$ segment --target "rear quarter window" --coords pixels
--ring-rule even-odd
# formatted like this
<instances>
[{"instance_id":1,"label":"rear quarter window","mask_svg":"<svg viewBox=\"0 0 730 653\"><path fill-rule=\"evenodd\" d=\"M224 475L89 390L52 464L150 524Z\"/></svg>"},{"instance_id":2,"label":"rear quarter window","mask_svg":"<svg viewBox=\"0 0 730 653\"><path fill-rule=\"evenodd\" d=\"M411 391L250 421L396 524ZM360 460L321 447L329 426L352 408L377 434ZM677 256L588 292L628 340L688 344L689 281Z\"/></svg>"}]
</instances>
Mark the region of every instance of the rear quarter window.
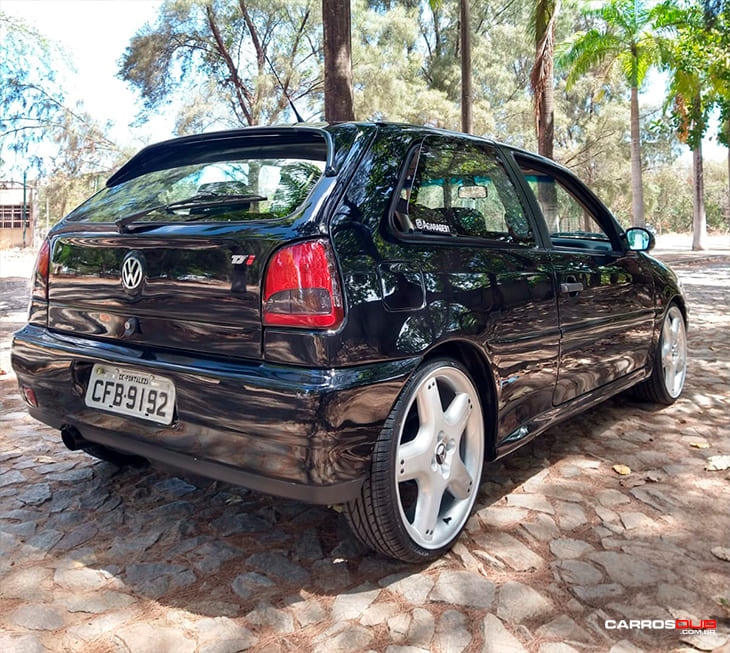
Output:
<instances>
[{"instance_id":1,"label":"rear quarter window","mask_svg":"<svg viewBox=\"0 0 730 653\"><path fill-rule=\"evenodd\" d=\"M447 141L440 139L427 139L410 157L405 178L400 189L393 220L396 229L405 234L425 236L445 236L480 239L533 246L534 238L530 224L512 183L496 154L491 148L468 142Z\"/></svg>"}]
</instances>

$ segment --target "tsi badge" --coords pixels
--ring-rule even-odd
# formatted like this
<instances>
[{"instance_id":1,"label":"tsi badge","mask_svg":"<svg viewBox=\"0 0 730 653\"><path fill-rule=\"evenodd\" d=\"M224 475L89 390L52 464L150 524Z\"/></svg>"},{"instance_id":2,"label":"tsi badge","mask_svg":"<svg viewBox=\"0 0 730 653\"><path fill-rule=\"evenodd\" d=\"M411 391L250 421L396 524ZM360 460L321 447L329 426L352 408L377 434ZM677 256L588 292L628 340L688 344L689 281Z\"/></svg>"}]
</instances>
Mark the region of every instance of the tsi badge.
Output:
<instances>
[{"instance_id":1,"label":"tsi badge","mask_svg":"<svg viewBox=\"0 0 730 653\"><path fill-rule=\"evenodd\" d=\"M138 294L141 289L146 272L144 258L142 254L138 252L132 251L127 255L123 261L121 271L121 282L124 289L131 294Z\"/></svg>"}]
</instances>

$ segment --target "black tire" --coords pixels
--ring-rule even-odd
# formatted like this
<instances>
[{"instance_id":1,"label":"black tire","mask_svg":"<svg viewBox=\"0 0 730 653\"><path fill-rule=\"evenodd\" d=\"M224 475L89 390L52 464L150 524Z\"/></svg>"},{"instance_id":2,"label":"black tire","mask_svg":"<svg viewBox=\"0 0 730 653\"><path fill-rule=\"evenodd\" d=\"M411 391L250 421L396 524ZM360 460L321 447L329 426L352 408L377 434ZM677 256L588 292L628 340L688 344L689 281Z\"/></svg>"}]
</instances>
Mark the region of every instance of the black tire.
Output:
<instances>
[{"instance_id":1,"label":"black tire","mask_svg":"<svg viewBox=\"0 0 730 653\"><path fill-rule=\"evenodd\" d=\"M684 316L677 303L672 303L667 310L662 322L662 326L653 359L653 365L651 375L644 381L633 388L634 394L640 399L657 404L670 405L678 399L683 389L687 370L687 349L686 326Z\"/></svg>"},{"instance_id":2,"label":"black tire","mask_svg":"<svg viewBox=\"0 0 730 653\"><path fill-rule=\"evenodd\" d=\"M459 362L444 358L427 362L409 379L394 406L374 447L369 473L358 498L346 504L345 514L352 530L363 543L387 556L407 562L420 563L436 559L451 548L468 520L478 492L484 457L484 422L478 391L467 370Z\"/></svg>"}]
</instances>

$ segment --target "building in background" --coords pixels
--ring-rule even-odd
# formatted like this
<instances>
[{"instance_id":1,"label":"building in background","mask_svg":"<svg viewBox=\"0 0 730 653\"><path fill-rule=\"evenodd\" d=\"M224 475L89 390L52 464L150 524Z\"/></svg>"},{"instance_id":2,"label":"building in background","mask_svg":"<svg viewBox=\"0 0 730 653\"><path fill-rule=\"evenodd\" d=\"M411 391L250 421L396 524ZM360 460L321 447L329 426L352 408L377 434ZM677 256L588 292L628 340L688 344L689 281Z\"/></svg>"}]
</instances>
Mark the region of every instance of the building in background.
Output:
<instances>
[{"instance_id":1,"label":"building in background","mask_svg":"<svg viewBox=\"0 0 730 653\"><path fill-rule=\"evenodd\" d=\"M24 186L23 182L11 181L0 181L0 249L4 249L16 247L31 247L35 245L34 235L37 231L37 194L36 189L28 185Z\"/></svg>"}]
</instances>

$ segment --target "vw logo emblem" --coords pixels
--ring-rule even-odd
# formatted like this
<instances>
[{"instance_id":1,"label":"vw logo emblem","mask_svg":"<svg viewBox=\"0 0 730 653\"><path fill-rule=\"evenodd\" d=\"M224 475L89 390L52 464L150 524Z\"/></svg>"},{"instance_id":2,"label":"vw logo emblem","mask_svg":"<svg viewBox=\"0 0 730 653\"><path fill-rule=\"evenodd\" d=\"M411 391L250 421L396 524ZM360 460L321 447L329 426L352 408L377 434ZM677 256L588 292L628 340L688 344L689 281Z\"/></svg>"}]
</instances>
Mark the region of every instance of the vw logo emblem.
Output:
<instances>
[{"instance_id":1,"label":"vw logo emblem","mask_svg":"<svg viewBox=\"0 0 730 653\"><path fill-rule=\"evenodd\" d=\"M123 262L121 272L121 280L123 288L131 293L135 293L139 291L144 277L144 270L143 259L139 253L131 252L126 257Z\"/></svg>"}]
</instances>

